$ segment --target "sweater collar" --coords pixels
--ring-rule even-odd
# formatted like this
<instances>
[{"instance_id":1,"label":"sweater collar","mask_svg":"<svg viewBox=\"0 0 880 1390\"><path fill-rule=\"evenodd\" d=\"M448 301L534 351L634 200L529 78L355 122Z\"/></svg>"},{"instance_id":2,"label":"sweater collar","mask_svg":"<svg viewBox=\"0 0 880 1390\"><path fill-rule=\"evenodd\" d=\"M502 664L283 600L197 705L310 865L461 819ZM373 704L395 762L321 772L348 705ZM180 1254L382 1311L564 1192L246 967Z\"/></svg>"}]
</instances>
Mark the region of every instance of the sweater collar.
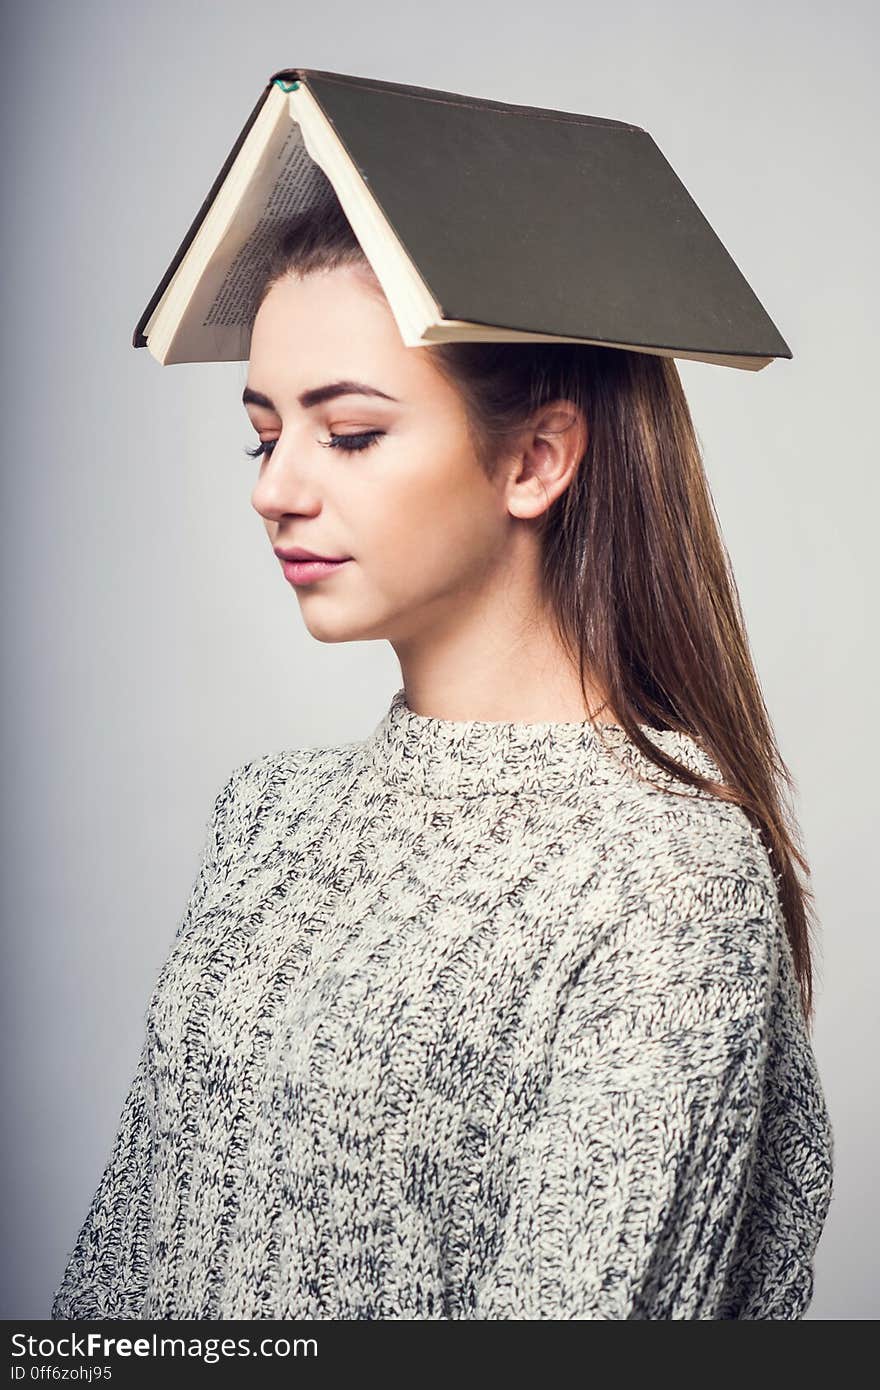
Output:
<instances>
[{"instance_id":1,"label":"sweater collar","mask_svg":"<svg viewBox=\"0 0 880 1390\"><path fill-rule=\"evenodd\" d=\"M404 688L394 693L389 708L364 745L368 760L381 781L403 790L433 796L466 796L533 791L562 794L579 785L608 782L633 772L683 789L683 784L662 771L653 761L642 755L618 724L593 725L588 722L532 722L452 720L417 714L407 704ZM720 770L698 743L687 733L639 724L640 730L667 754L704 775L720 780Z\"/></svg>"}]
</instances>

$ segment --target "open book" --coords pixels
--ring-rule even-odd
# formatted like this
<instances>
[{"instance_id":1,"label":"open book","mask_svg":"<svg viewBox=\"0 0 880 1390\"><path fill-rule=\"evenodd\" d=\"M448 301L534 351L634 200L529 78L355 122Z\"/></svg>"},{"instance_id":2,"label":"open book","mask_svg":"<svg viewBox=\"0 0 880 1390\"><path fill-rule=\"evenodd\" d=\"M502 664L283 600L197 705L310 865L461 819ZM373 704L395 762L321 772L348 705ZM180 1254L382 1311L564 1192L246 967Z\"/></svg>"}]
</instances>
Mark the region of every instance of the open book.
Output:
<instances>
[{"instance_id":1,"label":"open book","mask_svg":"<svg viewBox=\"0 0 880 1390\"><path fill-rule=\"evenodd\" d=\"M534 341L584 342L755 370L792 353L736 265L647 131L624 122L309 69L283 69L270 78L134 331L133 346L146 346L160 363L248 360L255 297L274 242L294 213L338 199L384 290L406 346L451 341Z\"/></svg>"}]
</instances>

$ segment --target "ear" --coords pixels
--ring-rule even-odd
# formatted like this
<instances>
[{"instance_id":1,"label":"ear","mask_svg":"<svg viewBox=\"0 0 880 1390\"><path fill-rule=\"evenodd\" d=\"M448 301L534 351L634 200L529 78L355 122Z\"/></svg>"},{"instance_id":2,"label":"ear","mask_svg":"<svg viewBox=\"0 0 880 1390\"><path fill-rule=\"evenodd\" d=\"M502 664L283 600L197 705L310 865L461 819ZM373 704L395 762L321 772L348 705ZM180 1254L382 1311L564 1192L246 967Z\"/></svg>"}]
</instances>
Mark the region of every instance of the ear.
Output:
<instances>
[{"instance_id":1,"label":"ear","mask_svg":"<svg viewBox=\"0 0 880 1390\"><path fill-rule=\"evenodd\" d=\"M542 406L520 434L507 471L507 503L511 515L523 518L534 518L545 512L570 484L585 453L589 436L586 420L581 410L570 400L558 400Z\"/></svg>"}]
</instances>

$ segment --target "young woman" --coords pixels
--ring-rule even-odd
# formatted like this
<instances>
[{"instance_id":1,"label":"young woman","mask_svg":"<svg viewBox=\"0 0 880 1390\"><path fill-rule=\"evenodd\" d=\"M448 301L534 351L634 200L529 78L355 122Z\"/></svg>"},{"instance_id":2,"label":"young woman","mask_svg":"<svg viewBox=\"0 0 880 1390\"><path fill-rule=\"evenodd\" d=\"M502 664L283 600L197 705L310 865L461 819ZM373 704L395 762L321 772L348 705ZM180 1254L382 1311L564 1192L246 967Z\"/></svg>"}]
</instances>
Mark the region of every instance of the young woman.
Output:
<instances>
[{"instance_id":1,"label":"young woman","mask_svg":"<svg viewBox=\"0 0 880 1390\"><path fill-rule=\"evenodd\" d=\"M293 224L270 268L255 317L244 402L259 442L253 501L310 633L321 642L389 640L404 683L365 742L270 753L236 769L216 798L199 874L148 1007L145 1044L108 1163L54 1298L53 1318L565 1319L800 1319L813 1295L813 1258L832 1194L832 1129L810 1041L812 986L806 871L779 789L792 781L775 745L676 366L663 356L567 344L407 347L343 214Z\"/></svg>"}]
</instances>

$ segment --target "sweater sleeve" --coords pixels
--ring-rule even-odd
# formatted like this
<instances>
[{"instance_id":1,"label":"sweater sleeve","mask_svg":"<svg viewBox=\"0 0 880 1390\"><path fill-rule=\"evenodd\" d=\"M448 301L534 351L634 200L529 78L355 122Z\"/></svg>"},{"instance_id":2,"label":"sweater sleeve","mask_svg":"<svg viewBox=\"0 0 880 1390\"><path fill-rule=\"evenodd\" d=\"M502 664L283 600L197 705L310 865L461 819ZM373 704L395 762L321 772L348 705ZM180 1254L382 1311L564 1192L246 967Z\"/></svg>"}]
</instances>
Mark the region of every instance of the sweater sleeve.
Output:
<instances>
[{"instance_id":1,"label":"sweater sleeve","mask_svg":"<svg viewBox=\"0 0 880 1390\"><path fill-rule=\"evenodd\" d=\"M146 1286L149 1261L148 1241L152 1198L152 1137L148 1041L145 1037L138 1063L123 1104L112 1149L52 1301L51 1319L138 1319ZM203 843L199 867L175 934L177 939L193 929L209 888L224 871L224 846L234 792L244 772L244 767L235 770L216 796Z\"/></svg>"},{"instance_id":2,"label":"sweater sleeve","mask_svg":"<svg viewBox=\"0 0 880 1390\"><path fill-rule=\"evenodd\" d=\"M756 1149L766 1060L768 1011L779 960L777 901L769 869L766 876L727 872L639 889L636 909L610 926L570 974L548 1043L546 1076L534 1120L514 1149L507 1172L509 1194L496 1257L478 1282L469 1317L489 1319L705 1319L721 1316L725 1278L740 1226Z\"/></svg>"}]
</instances>

